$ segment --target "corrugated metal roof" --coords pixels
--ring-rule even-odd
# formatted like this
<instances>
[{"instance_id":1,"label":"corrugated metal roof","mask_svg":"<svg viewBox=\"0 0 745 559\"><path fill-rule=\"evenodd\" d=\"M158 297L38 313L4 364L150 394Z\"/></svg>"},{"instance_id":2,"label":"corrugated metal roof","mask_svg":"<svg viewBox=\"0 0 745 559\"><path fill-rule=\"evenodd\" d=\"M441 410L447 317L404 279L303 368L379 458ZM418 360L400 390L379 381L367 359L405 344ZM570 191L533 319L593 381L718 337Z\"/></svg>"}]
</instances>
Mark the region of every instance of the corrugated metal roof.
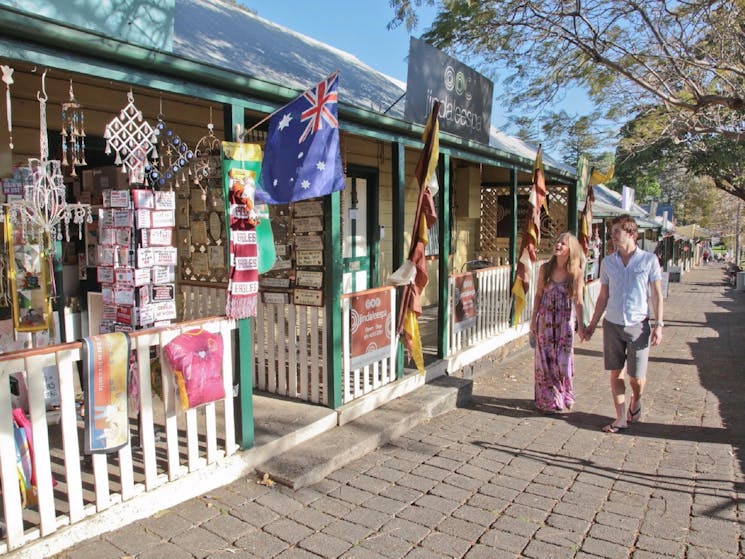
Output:
<instances>
[{"instance_id":1,"label":"corrugated metal roof","mask_svg":"<svg viewBox=\"0 0 745 559\"><path fill-rule=\"evenodd\" d=\"M220 0L176 0L173 45L173 53L179 56L225 68L301 91L310 88L334 71L339 71L339 94L344 103L403 120L406 84L374 69L351 54L264 19L242 7ZM504 152L534 160L537 148L492 127L489 145ZM574 175L576 170L545 154L544 163Z\"/></svg>"}]
</instances>

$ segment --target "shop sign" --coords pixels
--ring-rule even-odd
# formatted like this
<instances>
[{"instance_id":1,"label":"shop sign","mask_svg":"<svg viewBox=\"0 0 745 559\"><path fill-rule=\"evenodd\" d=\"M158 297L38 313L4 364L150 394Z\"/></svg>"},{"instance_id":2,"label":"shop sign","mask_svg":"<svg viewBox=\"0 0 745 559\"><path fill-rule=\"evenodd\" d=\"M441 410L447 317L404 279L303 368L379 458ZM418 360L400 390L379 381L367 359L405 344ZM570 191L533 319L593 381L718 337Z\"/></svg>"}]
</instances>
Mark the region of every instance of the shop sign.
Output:
<instances>
[{"instance_id":1,"label":"shop sign","mask_svg":"<svg viewBox=\"0 0 745 559\"><path fill-rule=\"evenodd\" d=\"M439 126L441 131L447 132L488 145L491 119L493 92L493 82L464 64L423 41L412 37L410 43L405 112L405 120L425 125L435 100L440 100Z\"/></svg>"},{"instance_id":2,"label":"shop sign","mask_svg":"<svg viewBox=\"0 0 745 559\"><path fill-rule=\"evenodd\" d=\"M455 315L454 319L453 332L457 333L474 325L476 320L477 300L477 291L474 273L470 273L454 275L454 285Z\"/></svg>"},{"instance_id":3,"label":"shop sign","mask_svg":"<svg viewBox=\"0 0 745 559\"><path fill-rule=\"evenodd\" d=\"M374 362L379 361L390 355L393 324L393 316L391 310L391 289L378 289L351 296L350 305L350 321L351 369L355 370Z\"/></svg>"}]
</instances>

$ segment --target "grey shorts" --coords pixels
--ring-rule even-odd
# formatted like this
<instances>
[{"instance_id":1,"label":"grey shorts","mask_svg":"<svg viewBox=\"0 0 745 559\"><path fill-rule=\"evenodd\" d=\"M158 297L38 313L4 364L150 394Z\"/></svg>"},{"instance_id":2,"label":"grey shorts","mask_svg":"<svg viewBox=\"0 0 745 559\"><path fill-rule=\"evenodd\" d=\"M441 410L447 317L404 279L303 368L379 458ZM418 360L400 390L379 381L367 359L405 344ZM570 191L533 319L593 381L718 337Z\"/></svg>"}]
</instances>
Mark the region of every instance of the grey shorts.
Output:
<instances>
[{"instance_id":1,"label":"grey shorts","mask_svg":"<svg viewBox=\"0 0 745 559\"><path fill-rule=\"evenodd\" d=\"M651 331L648 319L633 325L624 326L603 320L603 338L604 364L606 370L622 370L625 364L628 376L638 379L646 377L650 345L649 344Z\"/></svg>"}]
</instances>

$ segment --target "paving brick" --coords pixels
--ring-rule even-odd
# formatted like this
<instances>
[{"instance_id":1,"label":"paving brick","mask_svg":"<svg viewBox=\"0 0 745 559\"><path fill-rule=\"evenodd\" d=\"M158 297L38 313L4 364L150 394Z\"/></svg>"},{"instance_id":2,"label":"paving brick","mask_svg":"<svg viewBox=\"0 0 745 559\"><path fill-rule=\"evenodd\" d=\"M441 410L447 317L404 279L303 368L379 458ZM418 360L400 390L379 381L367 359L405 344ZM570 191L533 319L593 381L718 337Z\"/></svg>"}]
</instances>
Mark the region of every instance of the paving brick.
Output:
<instances>
[{"instance_id":1,"label":"paving brick","mask_svg":"<svg viewBox=\"0 0 745 559\"><path fill-rule=\"evenodd\" d=\"M445 483L439 483L430 490L430 494L458 503L463 503L472 495L474 491L457 487L446 482L451 478L447 478Z\"/></svg>"},{"instance_id":2,"label":"paving brick","mask_svg":"<svg viewBox=\"0 0 745 559\"><path fill-rule=\"evenodd\" d=\"M184 518L188 521L194 524L200 524L209 519L221 514L220 508L215 506L213 502L200 499L193 499L175 506L170 511Z\"/></svg>"},{"instance_id":3,"label":"paving brick","mask_svg":"<svg viewBox=\"0 0 745 559\"><path fill-rule=\"evenodd\" d=\"M233 542L242 535L257 528L231 515L227 514L222 514L203 523L200 527L209 531L226 541Z\"/></svg>"},{"instance_id":4,"label":"paving brick","mask_svg":"<svg viewBox=\"0 0 745 559\"><path fill-rule=\"evenodd\" d=\"M576 551L576 547L563 547L542 541L534 540L530 542L522 553L522 556L527 558L544 559L564 559L568 557L572 557Z\"/></svg>"},{"instance_id":5,"label":"paving brick","mask_svg":"<svg viewBox=\"0 0 745 559\"><path fill-rule=\"evenodd\" d=\"M336 518L314 508L308 507L301 510L293 512L289 516L289 517L301 524L306 526L316 531L321 529L336 520Z\"/></svg>"},{"instance_id":6,"label":"paving brick","mask_svg":"<svg viewBox=\"0 0 745 559\"><path fill-rule=\"evenodd\" d=\"M462 505L451 514L455 518L459 518L471 523L483 526L490 526L496 519L496 515L483 509L467 505Z\"/></svg>"},{"instance_id":7,"label":"paving brick","mask_svg":"<svg viewBox=\"0 0 745 559\"><path fill-rule=\"evenodd\" d=\"M280 514L286 514L292 511L304 508L304 504L278 491L274 491L261 496L256 499L255 502Z\"/></svg>"},{"instance_id":8,"label":"paving brick","mask_svg":"<svg viewBox=\"0 0 745 559\"><path fill-rule=\"evenodd\" d=\"M528 507L547 511L551 511L557 503L557 500L526 492L519 495L514 502Z\"/></svg>"},{"instance_id":9,"label":"paving brick","mask_svg":"<svg viewBox=\"0 0 745 559\"><path fill-rule=\"evenodd\" d=\"M365 474L363 474L348 482L349 486L369 493L375 495L380 493L386 490L392 486L392 482L387 481L382 479Z\"/></svg>"},{"instance_id":10,"label":"paving brick","mask_svg":"<svg viewBox=\"0 0 745 559\"><path fill-rule=\"evenodd\" d=\"M600 524L594 524L590 530L589 535L594 538L619 544L626 547L631 547L635 542L637 534L635 529L627 529Z\"/></svg>"},{"instance_id":11,"label":"paving brick","mask_svg":"<svg viewBox=\"0 0 745 559\"><path fill-rule=\"evenodd\" d=\"M519 518L511 517L513 516L502 515L492 524L492 528L524 536L531 536L540 528L540 524L523 517Z\"/></svg>"},{"instance_id":12,"label":"paving brick","mask_svg":"<svg viewBox=\"0 0 745 559\"><path fill-rule=\"evenodd\" d=\"M285 518L281 518L266 525L262 528L265 532L282 540L292 545L294 545L302 539L310 535L315 532L308 527L293 520Z\"/></svg>"},{"instance_id":13,"label":"paving brick","mask_svg":"<svg viewBox=\"0 0 745 559\"><path fill-rule=\"evenodd\" d=\"M359 507L351 511L343 517L346 520L377 530L382 526L390 519L390 515L375 510Z\"/></svg>"},{"instance_id":14,"label":"paving brick","mask_svg":"<svg viewBox=\"0 0 745 559\"><path fill-rule=\"evenodd\" d=\"M421 496L421 491L398 485L393 485L380 494L380 496L396 500L410 504L412 503Z\"/></svg>"},{"instance_id":15,"label":"paving brick","mask_svg":"<svg viewBox=\"0 0 745 559\"><path fill-rule=\"evenodd\" d=\"M406 474L396 481L397 485L417 490L424 493L428 492L433 487L437 484L437 481L429 478L411 474Z\"/></svg>"},{"instance_id":16,"label":"paving brick","mask_svg":"<svg viewBox=\"0 0 745 559\"><path fill-rule=\"evenodd\" d=\"M274 511L255 502L248 502L236 508L231 509L230 514L254 526L259 528L272 521L278 518L278 514Z\"/></svg>"},{"instance_id":17,"label":"paving brick","mask_svg":"<svg viewBox=\"0 0 745 559\"><path fill-rule=\"evenodd\" d=\"M667 556L678 559L684 557L685 553L686 547L683 543L651 536L640 534L634 546L639 550L648 551L648 552Z\"/></svg>"},{"instance_id":18,"label":"paving brick","mask_svg":"<svg viewBox=\"0 0 745 559\"><path fill-rule=\"evenodd\" d=\"M536 532L533 537L537 540L543 541L552 544L565 548L578 547L585 537L583 533L565 530L550 526L541 526Z\"/></svg>"},{"instance_id":19,"label":"paving brick","mask_svg":"<svg viewBox=\"0 0 745 559\"><path fill-rule=\"evenodd\" d=\"M600 557L610 559L627 559L630 553L630 548L611 542L588 537L581 545L581 551Z\"/></svg>"},{"instance_id":20,"label":"paving brick","mask_svg":"<svg viewBox=\"0 0 745 559\"><path fill-rule=\"evenodd\" d=\"M527 520L532 522L539 523L543 522L548 517L549 513L548 511L532 507L519 504L511 504L505 509L504 514Z\"/></svg>"},{"instance_id":21,"label":"paving brick","mask_svg":"<svg viewBox=\"0 0 745 559\"><path fill-rule=\"evenodd\" d=\"M496 529L492 529L487 532L480 538L479 543L517 554L521 553L531 540L530 536L524 536Z\"/></svg>"},{"instance_id":22,"label":"paving brick","mask_svg":"<svg viewBox=\"0 0 745 559\"><path fill-rule=\"evenodd\" d=\"M389 533L375 534L360 542L359 547L372 551L382 556L394 559L398 559L405 556L412 548L414 544L404 539L395 536Z\"/></svg>"},{"instance_id":23,"label":"paving brick","mask_svg":"<svg viewBox=\"0 0 745 559\"><path fill-rule=\"evenodd\" d=\"M324 533L317 533L302 540L297 546L325 558L334 558L339 556L348 550L352 546L349 542Z\"/></svg>"},{"instance_id":24,"label":"paving brick","mask_svg":"<svg viewBox=\"0 0 745 559\"><path fill-rule=\"evenodd\" d=\"M194 555L185 549L170 542L165 542L155 546L151 547L138 555L138 559L194 559ZM78 555L77 552L70 556L75 559L88 559L84 554ZM108 555L97 555L95 556L90 556L90 559L108 559Z\"/></svg>"},{"instance_id":25,"label":"paving brick","mask_svg":"<svg viewBox=\"0 0 745 559\"><path fill-rule=\"evenodd\" d=\"M104 535L103 538L113 544L120 550L130 555L135 555L151 547L159 544L163 541L162 537L150 532L140 529L138 525L133 525ZM102 557L106 556L106 553L102 548L101 553Z\"/></svg>"},{"instance_id":26,"label":"paving brick","mask_svg":"<svg viewBox=\"0 0 745 559\"><path fill-rule=\"evenodd\" d=\"M371 550L363 548L364 547L353 547L348 550L342 555L341 554L340 559L387 559L387 557Z\"/></svg>"},{"instance_id":27,"label":"paving brick","mask_svg":"<svg viewBox=\"0 0 745 559\"><path fill-rule=\"evenodd\" d=\"M413 505L407 507L398 513L398 517L429 527L434 526L443 520L446 515L433 509Z\"/></svg>"},{"instance_id":28,"label":"paving brick","mask_svg":"<svg viewBox=\"0 0 745 559\"><path fill-rule=\"evenodd\" d=\"M447 517L435 527L437 531L464 539L470 542L475 543L486 530L486 527L478 524L471 523L462 519Z\"/></svg>"},{"instance_id":29,"label":"paving brick","mask_svg":"<svg viewBox=\"0 0 745 559\"><path fill-rule=\"evenodd\" d=\"M465 555L465 559L517 559L518 555L510 552L479 544L472 547Z\"/></svg>"},{"instance_id":30,"label":"paving brick","mask_svg":"<svg viewBox=\"0 0 745 559\"><path fill-rule=\"evenodd\" d=\"M359 505L370 499L373 495L372 493L365 491L347 485L343 485L328 494L329 497L341 500L352 504L353 505Z\"/></svg>"},{"instance_id":31,"label":"paving brick","mask_svg":"<svg viewBox=\"0 0 745 559\"><path fill-rule=\"evenodd\" d=\"M239 538L230 536L226 539L219 536L201 527L194 527L188 531L175 537L171 541L191 554L198 559L201 559L221 550L232 547L232 542Z\"/></svg>"},{"instance_id":32,"label":"paving brick","mask_svg":"<svg viewBox=\"0 0 745 559\"><path fill-rule=\"evenodd\" d=\"M466 553L473 543L462 538L439 532L431 532L418 544L423 548L431 550L449 557L460 557Z\"/></svg>"},{"instance_id":33,"label":"paving brick","mask_svg":"<svg viewBox=\"0 0 745 559\"><path fill-rule=\"evenodd\" d=\"M454 500L445 498L430 494L423 495L423 496L414 503L415 505L436 510L445 514L448 514L460 506L461 502Z\"/></svg>"},{"instance_id":34,"label":"paving brick","mask_svg":"<svg viewBox=\"0 0 745 559\"><path fill-rule=\"evenodd\" d=\"M428 527L399 517L392 519L380 529L380 533L390 533L395 536L406 540L415 544L421 541L432 530Z\"/></svg>"},{"instance_id":35,"label":"paving brick","mask_svg":"<svg viewBox=\"0 0 745 559\"><path fill-rule=\"evenodd\" d=\"M192 528L194 524L170 510L168 510L141 521L138 524L147 531L155 534L166 540L172 537L182 533Z\"/></svg>"},{"instance_id":36,"label":"paving brick","mask_svg":"<svg viewBox=\"0 0 745 559\"><path fill-rule=\"evenodd\" d=\"M353 545L356 545L374 532L371 528L343 520L338 520L325 527L322 531L324 533L346 541Z\"/></svg>"},{"instance_id":37,"label":"paving brick","mask_svg":"<svg viewBox=\"0 0 745 559\"><path fill-rule=\"evenodd\" d=\"M90 540L77 546L71 551L58 554L54 559L120 559L123 553L122 549L105 540L99 539L95 540ZM171 544L161 543L155 547L162 548L167 546L175 549L177 554L181 551Z\"/></svg>"},{"instance_id":38,"label":"paving brick","mask_svg":"<svg viewBox=\"0 0 745 559\"><path fill-rule=\"evenodd\" d=\"M315 509L338 518L343 518L353 510L353 505L341 500L326 496L313 502L310 506Z\"/></svg>"},{"instance_id":39,"label":"paving brick","mask_svg":"<svg viewBox=\"0 0 745 559\"><path fill-rule=\"evenodd\" d=\"M486 510L495 515L499 514L505 510L510 504L510 502L506 500L494 497L490 497L482 494L476 494L469 499L466 503L467 505Z\"/></svg>"},{"instance_id":40,"label":"paving brick","mask_svg":"<svg viewBox=\"0 0 745 559\"><path fill-rule=\"evenodd\" d=\"M448 470L427 465L428 464L423 464L414 469L412 472L413 475L418 476L439 482L443 481L447 477L452 473Z\"/></svg>"},{"instance_id":41,"label":"paving brick","mask_svg":"<svg viewBox=\"0 0 745 559\"><path fill-rule=\"evenodd\" d=\"M482 481L477 479L468 477L460 474L450 474L444 480L445 484L451 485L471 492L478 490L483 485Z\"/></svg>"}]
</instances>

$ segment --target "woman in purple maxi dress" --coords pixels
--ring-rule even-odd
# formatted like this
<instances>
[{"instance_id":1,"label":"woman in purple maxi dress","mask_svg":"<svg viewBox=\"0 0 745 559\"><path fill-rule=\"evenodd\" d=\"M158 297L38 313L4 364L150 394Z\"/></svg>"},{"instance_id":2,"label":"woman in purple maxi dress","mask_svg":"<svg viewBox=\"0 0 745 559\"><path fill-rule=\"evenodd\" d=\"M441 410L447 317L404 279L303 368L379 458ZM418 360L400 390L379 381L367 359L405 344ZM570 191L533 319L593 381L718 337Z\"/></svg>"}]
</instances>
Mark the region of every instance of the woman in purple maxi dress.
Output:
<instances>
[{"instance_id":1,"label":"woman in purple maxi dress","mask_svg":"<svg viewBox=\"0 0 745 559\"><path fill-rule=\"evenodd\" d=\"M567 232L558 237L551 259L541 266L537 283L531 325L531 334L535 340L535 405L538 410L549 413L571 410L575 402L573 381L574 375L574 358L573 349L576 323L579 316L578 335L582 340L584 328L582 324L583 258L582 250L576 238Z\"/></svg>"}]
</instances>

